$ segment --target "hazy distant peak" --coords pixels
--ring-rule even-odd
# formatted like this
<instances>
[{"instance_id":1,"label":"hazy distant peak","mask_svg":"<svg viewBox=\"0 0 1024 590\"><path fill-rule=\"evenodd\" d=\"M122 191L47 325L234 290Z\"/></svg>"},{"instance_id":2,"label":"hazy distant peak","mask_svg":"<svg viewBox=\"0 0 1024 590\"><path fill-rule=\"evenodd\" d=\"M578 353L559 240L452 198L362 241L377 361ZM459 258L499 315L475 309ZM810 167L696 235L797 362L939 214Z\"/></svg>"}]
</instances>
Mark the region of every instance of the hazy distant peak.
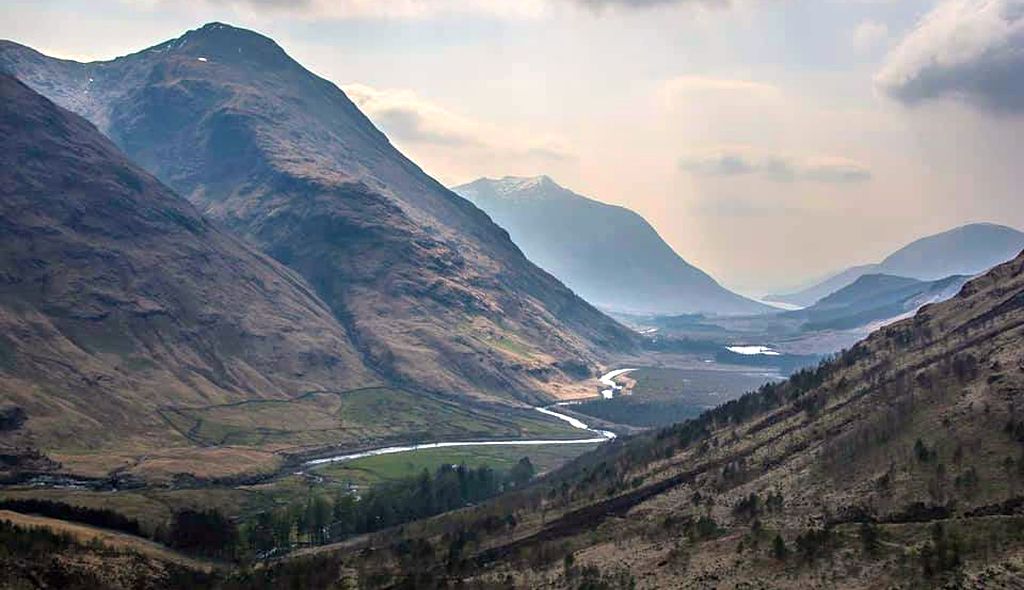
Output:
<instances>
[{"instance_id":1,"label":"hazy distant peak","mask_svg":"<svg viewBox=\"0 0 1024 590\"><path fill-rule=\"evenodd\" d=\"M560 186L547 175L530 177L506 176L498 179L484 178L451 189L482 209L504 228L529 258L562 280L584 298L606 308L638 313L683 313L698 312L728 314L761 313L769 308L724 289L706 273L688 263L663 241L654 228L640 215L628 209L591 199Z\"/></svg>"},{"instance_id":2,"label":"hazy distant peak","mask_svg":"<svg viewBox=\"0 0 1024 590\"><path fill-rule=\"evenodd\" d=\"M837 274L822 282L795 293L767 297L771 300L807 306L849 285L862 276L873 273L881 273L927 281L934 281L955 275L974 275L1015 257L1024 249L1024 233L1008 226L986 222L979 222L956 227L943 232L918 239L892 253L879 263L854 267Z\"/></svg>"}]
</instances>

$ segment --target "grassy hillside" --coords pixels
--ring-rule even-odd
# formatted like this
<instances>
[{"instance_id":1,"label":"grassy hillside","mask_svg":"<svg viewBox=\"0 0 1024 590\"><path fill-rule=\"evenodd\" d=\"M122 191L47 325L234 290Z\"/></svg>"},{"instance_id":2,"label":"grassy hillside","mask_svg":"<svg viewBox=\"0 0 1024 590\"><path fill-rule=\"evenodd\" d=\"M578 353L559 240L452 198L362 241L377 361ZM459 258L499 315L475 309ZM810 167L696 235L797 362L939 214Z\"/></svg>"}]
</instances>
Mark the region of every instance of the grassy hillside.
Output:
<instances>
[{"instance_id":1,"label":"grassy hillside","mask_svg":"<svg viewBox=\"0 0 1024 590\"><path fill-rule=\"evenodd\" d=\"M708 412L698 419L602 448L574 462L533 490L505 497L473 511L422 524L390 539L369 542L391 546L368 566L393 584L412 580L421 585L467 578L486 587L708 587L931 587L948 583L977 587L1013 587L1020 584L1024 555L1024 421L1020 400L1024 389L1024 255L967 284L955 299L923 308L914 318L888 326L833 360ZM517 526L494 533L475 532L483 521L504 514L515 514ZM353 552L342 550L317 561L339 567L358 563ZM416 539L429 545L416 559L397 548ZM304 565L296 562L267 574L286 577Z\"/></svg>"},{"instance_id":2,"label":"grassy hillside","mask_svg":"<svg viewBox=\"0 0 1024 590\"><path fill-rule=\"evenodd\" d=\"M208 583L226 587L338 587L342 582L360 587L607 588L765 587L769 588L870 587L1019 587L1024 581L1024 417L1024 259L1023 255L968 283L951 301L924 307L914 318L888 326L834 359L706 412L693 420L603 446L530 485L469 508L303 552L256 570L235 571ZM425 475L396 488L416 499L432 487Z\"/></svg>"},{"instance_id":3,"label":"grassy hillside","mask_svg":"<svg viewBox=\"0 0 1024 590\"><path fill-rule=\"evenodd\" d=\"M775 586L811 586L842 582L851 587L938 583L942 580L1000 580L1014 584L1024 551L1024 518L1020 514L1024 481L1021 400L1024 385L1024 255L969 283L955 299L923 308L915 318L886 327L828 364L708 413L697 420L625 443L619 451L596 455L568 472L556 500L565 511L522 539L483 550L476 559L496 566L484 578L503 572L527 585L569 583L561 556L573 555L573 563L630 571L635 578L660 587L698 586L711 580L730 585L757 580ZM520 575L524 558L544 571ZM558 558L542 567L545 555Z\"/></svg>"}]
</instances>

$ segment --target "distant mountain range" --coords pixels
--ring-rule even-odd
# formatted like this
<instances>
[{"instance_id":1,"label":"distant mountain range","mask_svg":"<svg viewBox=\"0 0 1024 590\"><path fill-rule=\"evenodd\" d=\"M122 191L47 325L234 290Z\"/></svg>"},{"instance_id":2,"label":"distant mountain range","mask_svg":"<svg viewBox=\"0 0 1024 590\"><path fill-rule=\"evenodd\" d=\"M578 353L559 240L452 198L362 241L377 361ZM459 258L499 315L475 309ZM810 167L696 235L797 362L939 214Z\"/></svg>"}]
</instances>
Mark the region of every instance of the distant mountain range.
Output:
<instances>
[{"instance_id":1,"label":"distant mountain range","mask_svg":"<svg viewBox=\"0 0 1024 590\"><path fill-rule=\"evenodd\" d=\"M804 320L803 330L841 330L858 328L878 322L891 321L895 318L913 313L925 304L938 302L952 297L970 277L961 274L934 281L923 281L915 279L882 274L870 274L860 276L850 284L821 299L813 305L797 311L787 312L783 315Z\"/></svg>"},{"instance_id":2,"label":"distant mountain range","mask_svg":"<svg viewBox=\"0 0 1024 590\"><path fill-rule=\"evenodd\" d=\"M869 274L885 274L925 280L934 280L954 275L975 275L1014 257L1024 249L1024 233L1009 227L988 223L977 223L962 226L934 235L919 239L895 252L879 263L852 267L834 275L823 281L795 293L766 296L765 300L804 306L811 305L828 295L852 283L860 277Z\"/></svg>"},{"instance_id":3,"label":"distant mountain range","mask_svg":"<svg viewBox=\"0 0 1024 590\"><path fill-rule=\"evenodd\" d=\"M595 373L605 352L633 347L634 336L525 258L504 232L479 210L438 183L396 150L337 86L308 72L267 36L219 23L213 23L148 49L110 61L82 63L51 58L16 43L0 42L0 65L45 96L90 120L130 157L217 222L258 245L265 252L305 278L344 329L348 342L377 381L490 400L537 399ZM354 375L343 385L357 388L363 381Z\"/></svg>"},{"instance_id":4,"label":"distant mountain range","mask_svg":"<svg viewBox=\"0 0 1024 590\"><path fill-rule=\"evenodd\" d=\"M769 307L727 290L704 272L686 262L668 246L646 220L629 209L602 203L577 194L557 184L547 176L531 178L506 177L501 179L483 178L453 189L489 214L496 223L508 230L513 240L533 262L550 272L591 303L614 311L654 314L704 313L717 314L752 314L769 311Z\"/></svg>"}]
</instances>

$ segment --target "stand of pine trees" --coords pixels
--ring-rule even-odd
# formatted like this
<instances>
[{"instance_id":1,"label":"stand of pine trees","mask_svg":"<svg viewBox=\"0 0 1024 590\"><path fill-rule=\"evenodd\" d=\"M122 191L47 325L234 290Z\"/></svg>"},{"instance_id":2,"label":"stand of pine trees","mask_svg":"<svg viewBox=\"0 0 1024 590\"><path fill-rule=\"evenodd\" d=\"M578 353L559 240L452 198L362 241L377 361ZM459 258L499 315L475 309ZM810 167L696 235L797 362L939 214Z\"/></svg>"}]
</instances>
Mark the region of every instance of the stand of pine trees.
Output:
<instances>
[{"instance_id":1,"label":"stand of pine trees","mask_svg":"<svg viewBox=\"0 0 1024 590\"><path fill-rule=\"evenodd\" d=\"M319 545L338 541L352 535L371 532L431 516L470 505L524 485L533 478L535 471L529 459L524 457L508 471L496 471L486 466L470 468L464 465L443 465L432 474L425 470L418 476L376 486L366 492L361 498L340 489L333 497L323 494L310 494L305 501L261 513L241 531L243 544L259 558L267 557L296 545Z\"/></svg>"}]
</instances>

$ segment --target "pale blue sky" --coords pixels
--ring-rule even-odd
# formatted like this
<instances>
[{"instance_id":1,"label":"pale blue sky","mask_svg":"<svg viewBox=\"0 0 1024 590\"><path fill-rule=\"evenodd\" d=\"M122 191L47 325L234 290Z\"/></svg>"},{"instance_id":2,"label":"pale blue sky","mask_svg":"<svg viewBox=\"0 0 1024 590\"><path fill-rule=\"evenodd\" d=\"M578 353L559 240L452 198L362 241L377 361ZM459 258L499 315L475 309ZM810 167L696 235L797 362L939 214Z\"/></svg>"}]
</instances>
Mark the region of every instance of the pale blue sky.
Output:
<instances>
[{"instance_id":1,"label":"pale blue sky","mask_svg":"<svg viewBox=\"0 0 1024 590\"><path fill-rule=\"evenodd\" d=\"M447 185L483 176L547 174L576 192L635 209L648 218L679 253L734 288L755 295L787 287L843 266L874 260L915 237L971 221L989 220L1024 228L1019 162L1024 134L1024 91L1006 80L1024 78L1024 0L664 0L646 8L628 0L606 0L601 9L583 0L257 0L5 1L0 35L52 55L84 60L110 58L149 46L214 20L252 28L275 38L292 56L317 73L343 86L399 147Z\"/></svg>"}]
</instances>

